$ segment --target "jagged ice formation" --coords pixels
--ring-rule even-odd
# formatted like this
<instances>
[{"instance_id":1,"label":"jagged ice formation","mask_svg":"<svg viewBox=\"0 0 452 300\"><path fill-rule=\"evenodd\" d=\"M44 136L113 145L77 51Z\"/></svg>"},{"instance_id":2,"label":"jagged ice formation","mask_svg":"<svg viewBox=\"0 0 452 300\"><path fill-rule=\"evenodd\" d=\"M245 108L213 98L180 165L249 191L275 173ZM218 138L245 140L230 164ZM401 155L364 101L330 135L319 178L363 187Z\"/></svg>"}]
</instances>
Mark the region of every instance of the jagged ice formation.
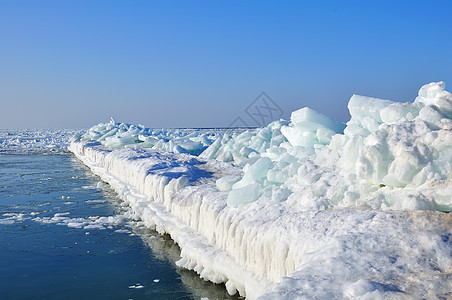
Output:
<instances>
[{"instance_id":1,"label":"jagged ice formation","mask_svg":"<svg viewBox=\"0 0 452 300\"><path fill-rule=\"evenodd\" d=\"M180 267L194 270L207 280L225 284L231 294L237 292L251 299L303 298L386 299L410 297L445 298L452 296L452 219L447 212L452 210L451 168L452 164L452 95L445 90L445 84L441 82L424 85L413 103L402 103L354 95L348 105L352 119L346 124L338 123L309 108L303 108L292 113L290 122L282 120L256 130L232 133L215 130L151 130L143 127L113 122L97 125L73 140L69 149L96 173L113 186L134 212L134 217L162 233L169 233L181 249Z\"/></svg>"}]
</instances>

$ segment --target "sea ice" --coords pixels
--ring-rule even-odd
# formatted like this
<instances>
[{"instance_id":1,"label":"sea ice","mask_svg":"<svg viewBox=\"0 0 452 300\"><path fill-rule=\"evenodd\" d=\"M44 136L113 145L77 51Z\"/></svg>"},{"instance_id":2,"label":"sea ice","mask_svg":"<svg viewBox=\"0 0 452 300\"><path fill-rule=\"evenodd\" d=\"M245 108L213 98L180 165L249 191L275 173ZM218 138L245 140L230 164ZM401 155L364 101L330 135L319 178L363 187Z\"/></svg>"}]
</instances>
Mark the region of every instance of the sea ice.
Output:
<instances>
[{"instance_id":1,"label":"sea ice","mask_svg":"<svg viewBox=\"0 0 452 300\"><path fill-rule=\"evenodd\" d=\"M72 130L32 129L20 130L4 129L0 129L0 153L56 153L67 152L67 148L70 143L70 140L74 135L81 134L84 130Z\"/></svg>"},{"instance_id":2,"label":"sea ice","mask_svg":"<svg viewBox=\"0 0 452 300\"><path fill-rule=\"evenodd\" d=\"M330 119L324 115L308 107L305 107L293 112L290 119L293 125L300 129L304 132L315 132L321 128L328 128L336 132L340 132L344 129L344 125L338 122L334 121Z\"/></svg>"},{"instance_id":3,"label":"sea ice","mask_svg":"<svg viewBox=\"0 0 452 300\"><path fill-rule=\"evenodd\" d=\"M263 128L241 132L158 130L114 122L97 125L73 140L69 149L106 182L112 186L131 209L128 217L141 220L145 226L170 235L181 248L181 258L176 265L196 271L202 278L217 283L224 283L230 294L238 293L250 299L272 299L303 298L307 299L400 298L451 298L452 283L450 272L452 265L452 217L447 212L452 211L451 171L452 167L452 95L445 90L445 83L439 82L423 86L413 104L354 95L348 105L352 117L347 124L340 124L311 109L304 108L293 113L290 121L276 121ZM53 221L63 223L70 217L55 215Z\"/></svg>"}]
</instances>

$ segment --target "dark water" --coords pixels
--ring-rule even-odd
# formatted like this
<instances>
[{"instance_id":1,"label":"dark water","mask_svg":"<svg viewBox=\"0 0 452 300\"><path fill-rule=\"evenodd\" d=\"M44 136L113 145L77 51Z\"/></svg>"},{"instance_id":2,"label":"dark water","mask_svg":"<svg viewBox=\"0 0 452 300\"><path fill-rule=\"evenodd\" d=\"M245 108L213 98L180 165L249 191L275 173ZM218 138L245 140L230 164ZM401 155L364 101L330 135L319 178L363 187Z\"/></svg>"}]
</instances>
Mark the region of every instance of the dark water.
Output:
<instances>
[{"instance_id":1,"label":"dark water","mask_svg":"<svg viewBox=\"0 0 452 300\"><path fill-rule=\"evenodd\" d=\"M179 257L179 249L169 238L148 230L137 222L133 222L126 217L127 210L112 190L77 160L69 155L0 155L0 299L199 299L204 296L213 299L233 299L227 295L224 287L204 282L195 273L176 268L174 263Z\"/></svg>"}]
</instances>

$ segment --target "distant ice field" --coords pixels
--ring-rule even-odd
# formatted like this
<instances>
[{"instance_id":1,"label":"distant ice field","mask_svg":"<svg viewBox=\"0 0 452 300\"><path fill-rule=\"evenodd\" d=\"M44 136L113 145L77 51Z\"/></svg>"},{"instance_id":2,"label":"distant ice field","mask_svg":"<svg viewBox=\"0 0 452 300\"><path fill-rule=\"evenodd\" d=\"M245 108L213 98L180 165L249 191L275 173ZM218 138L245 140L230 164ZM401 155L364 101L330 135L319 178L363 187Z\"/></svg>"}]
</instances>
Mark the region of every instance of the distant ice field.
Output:
<instances>
[{"instance_id":1,"label":"distant ice field","mask_svg":"<svg viewBox=\"0 0 452 300\"><path fill-rule=\"evenodd\" d=\"M0 129L0 153L19 154L35 154L64 153L68 151L67 148L70 142L70 139L75 135L84 132L83 130L73 130L31 129L18 130L10 129Z\"/></svg>"}]
</instances>

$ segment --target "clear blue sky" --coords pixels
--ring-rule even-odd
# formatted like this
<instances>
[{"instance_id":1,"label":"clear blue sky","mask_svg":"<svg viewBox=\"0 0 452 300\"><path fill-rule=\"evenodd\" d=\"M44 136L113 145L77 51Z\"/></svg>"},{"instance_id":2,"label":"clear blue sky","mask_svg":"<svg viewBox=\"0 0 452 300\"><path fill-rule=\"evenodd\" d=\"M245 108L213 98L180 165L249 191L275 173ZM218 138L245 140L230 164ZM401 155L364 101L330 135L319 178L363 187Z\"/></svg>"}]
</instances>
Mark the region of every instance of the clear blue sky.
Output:
<instances>
[{"instance_id":1,"label":"clear blue sky","mask_svg":"<svg viewBox=\"0 0 452 300\"><path fill-rule=\"evenodd\" d=\"M199 127L228 126L264 90L284 112L284 118L288 119L292 110L308 106L340 121L348 121L347 102L353 93L402 101L412 101L421 85L433 81L443 80L452 91L452 1L149 1L93 1L0 0L0 128L86 128L113 117L119 121L155 127Z\"/></svg>"}]
</instances>

